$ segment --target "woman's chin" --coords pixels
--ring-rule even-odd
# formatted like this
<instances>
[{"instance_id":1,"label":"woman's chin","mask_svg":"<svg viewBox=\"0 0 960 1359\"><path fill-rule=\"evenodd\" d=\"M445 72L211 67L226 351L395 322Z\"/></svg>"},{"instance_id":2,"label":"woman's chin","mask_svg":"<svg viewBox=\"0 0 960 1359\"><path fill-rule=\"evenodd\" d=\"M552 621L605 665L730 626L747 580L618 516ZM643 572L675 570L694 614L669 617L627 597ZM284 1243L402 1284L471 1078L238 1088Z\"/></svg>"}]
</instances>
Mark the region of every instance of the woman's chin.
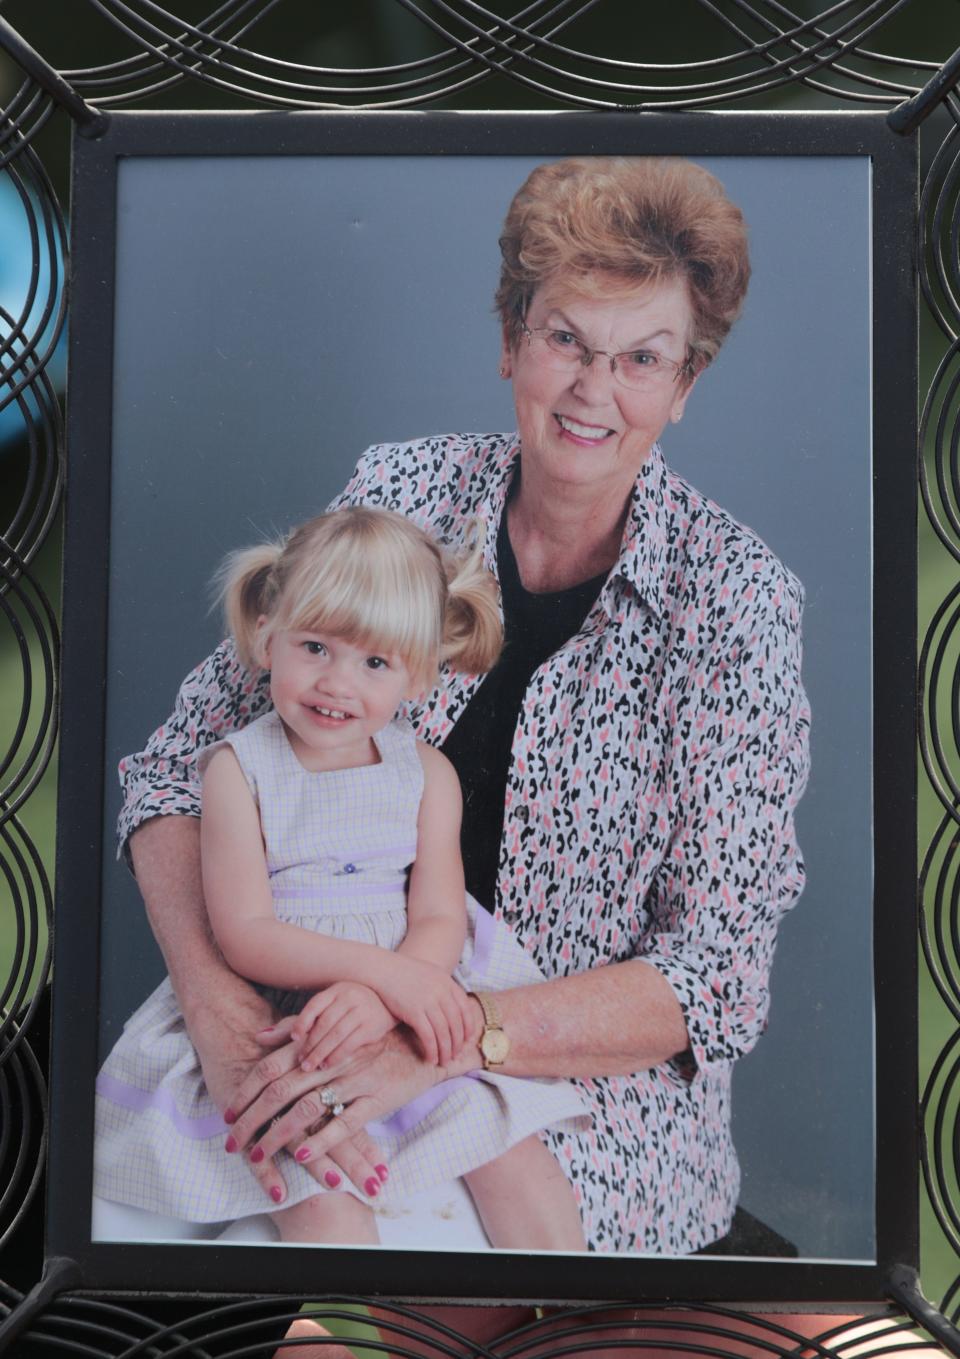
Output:
<instances>
[{"instance_id":1,"label":"woman's chin","mask_svg":"<svg viewBox=\"0 0 960 1359\"><path fill-rule=\"evenodd\" d=\"M597 494L610 495L624 499L628 497L644 460L625 462L615 439L611 438L591 444L567 439L557 443L548 453L534 457L543 483L570 492L578 491L593 496Z\"/></svg>"}]
</instances>

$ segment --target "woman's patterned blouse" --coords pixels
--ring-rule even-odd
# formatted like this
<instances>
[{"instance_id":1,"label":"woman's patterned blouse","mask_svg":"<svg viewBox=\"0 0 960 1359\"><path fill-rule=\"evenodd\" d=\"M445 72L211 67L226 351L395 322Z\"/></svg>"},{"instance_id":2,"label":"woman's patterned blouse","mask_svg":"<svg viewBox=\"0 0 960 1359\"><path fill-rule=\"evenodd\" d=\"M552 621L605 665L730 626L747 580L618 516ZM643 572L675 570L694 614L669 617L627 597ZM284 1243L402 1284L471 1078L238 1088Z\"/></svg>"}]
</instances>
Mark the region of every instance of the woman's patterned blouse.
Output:
<instances>
[{"instance_id":1,"label":"woman's patterned blouse","mask_svg":"<svg viewBox=\"0 0 960 1359\"><path fill-rule=\"evenodd\" d=\"M691 1046L685 1055L630 1076L579 1081L594 1110L594 1128L577 1136L548 1133L547 1139L574 1186L591 1247L599 1251L692 1252L726 1232L739 1194L739 1170L729 1131L732 1064L752 1047L766 1026L769 974L779 919L803 889L803 867L794 833L794 811L807 779L809 712L800 677L802 587L756 536L666 468L657 445L639 474L629 506L619 558L580 631L533 675L515 732L507 790L496 908L547 975L567 975L622 960L643 959L669 980L684 1011ZM494 573L497 530L520 451L517 435L455 435L371 448L336 505L361 502L401 511L447 542L461 543L476 517L485 523L488 564ZM246 673L227 642L184 681L173 716L120 768L125 797L119 830L123 841L140 822L159 814L200 814L197 751L261 713L269 704L265 680ZM422 739L440 745L481 679L447 671L427 701L408 712Z\"/></svg>"}]
</instances>

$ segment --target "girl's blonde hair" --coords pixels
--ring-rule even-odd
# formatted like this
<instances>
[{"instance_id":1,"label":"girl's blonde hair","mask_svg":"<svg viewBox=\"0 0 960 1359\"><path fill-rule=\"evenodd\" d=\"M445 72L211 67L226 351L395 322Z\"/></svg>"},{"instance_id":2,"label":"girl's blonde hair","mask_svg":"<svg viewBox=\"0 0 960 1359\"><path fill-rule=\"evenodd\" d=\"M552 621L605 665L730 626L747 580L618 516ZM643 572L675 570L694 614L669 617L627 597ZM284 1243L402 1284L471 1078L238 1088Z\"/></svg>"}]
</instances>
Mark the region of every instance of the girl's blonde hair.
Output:
<instances>
[{"instance_id":1,"label":"girl's blonde hair","mask_svg":"<svg viewBox=\"0 0 960 1359\"><path fill-rule=\"evenodd\" d=\"M392 511L352 506L319 516L293 530L285 540L231 553L217 577L228 629L235 641L240 658L249 669L266 669L265 650L269 636L279 629L326 632L360 646L398 654L411 673L418 690L433 687L440 660L457 669L478 673L491 669L502 648L502 626L496 584L482 562L482 533L467 552L457 555L443 547L411 521Z\"/></svg>"}]
</instances>

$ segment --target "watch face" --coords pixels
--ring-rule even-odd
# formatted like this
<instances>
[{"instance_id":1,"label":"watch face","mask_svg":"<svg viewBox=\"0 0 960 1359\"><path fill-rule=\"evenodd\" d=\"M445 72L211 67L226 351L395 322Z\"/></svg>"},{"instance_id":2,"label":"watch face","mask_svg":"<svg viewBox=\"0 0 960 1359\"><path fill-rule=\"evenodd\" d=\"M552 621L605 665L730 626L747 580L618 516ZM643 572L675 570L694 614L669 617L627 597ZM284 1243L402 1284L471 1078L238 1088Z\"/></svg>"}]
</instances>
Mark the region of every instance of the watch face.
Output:
<instances>
[{"instance_id":1,"label":"watch face","mask_svg":"<svg viewBox=\"0 0 960 1359\"><path fill-rule=\"evenodd\" d=\"M480 1047L485 1060L491 1064L500 1064L505 1061L509 1051L509 1040L503 1029L488 1029L482 1036Z\"/></svg>"}]
</instances>

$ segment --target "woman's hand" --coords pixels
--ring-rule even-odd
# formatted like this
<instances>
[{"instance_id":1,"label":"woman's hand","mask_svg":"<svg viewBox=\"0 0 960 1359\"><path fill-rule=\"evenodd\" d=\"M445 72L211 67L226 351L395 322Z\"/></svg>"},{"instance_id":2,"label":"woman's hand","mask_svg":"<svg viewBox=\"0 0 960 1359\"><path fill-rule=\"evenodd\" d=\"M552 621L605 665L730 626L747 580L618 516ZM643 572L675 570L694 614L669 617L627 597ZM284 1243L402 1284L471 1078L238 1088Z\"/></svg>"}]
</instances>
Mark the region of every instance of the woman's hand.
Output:
<instances>
[{"instance_id":1,"label":"woman's hand","mask_svg":"<svg viewBox=\"0 0 960 1359\"><path fill-rule=\"evenodd\" d=\"M311 1088L321 1089L318 1073L299 1070L297 1046L289 1041L289 1028L293 1021L289 1019L257 1035L265 1045L271 1040L282 1042L282 1047L265 1055L260 1047L260 1059L245 1071L241 1085L232 1092L223 1118L232 1127L224 1143L225 1154L239 1154L249 1147L248 1166L273 1204L280 1206L287 1198L287 1186L272 1157L285 1146L295 1155L303 1139L299 1128L293 1141L272 1137L269 1155L264 1149L265 1138L253 1143L258 1129L274 1120L267 1132L274 1133L280 1121L274 1116L299 1095L307 1101ZM354 1129L344 1126L339 1137L328 1139L322 1153L297 1158L317 1182L321 1189L340 1189L345 1178L369 1197L375 1197L389 1172L379 1148L360 1123ZM326 1113L317 1093L315 1107ZM250 1113L254 1107L264 1113Z\"/></svg>"},{"instance_id":2,"label":"woman's hand","mask_svg":"<svg viewBox=\"0 0 960 1359\"><path fill-rule=\"evenodd\" d=\"M305 1071L318 1070L344 1061L364 1047L381 1039L395 1026L397 1021L372 989L356 982L336 982L314 995L303 1008L290 1027L290 1037L299 1049L301 1070Z\"/></svg>"},{"instance_id":3,"label":"woman's hand","mask_svg":"<svg viewBox=\"0 0 960 1359\"><path fill-rule=\"evenodd\" d=\"M232 1128L229 1143L236 1153L248 1151L251 1164L266 1193L279 1203L272 1189L282 1182L272 1166L272 1158L284 1147L292 1148L295 1158L316 1176L316 1166L343 1157L345 1145L362 1153L364 1146L373 1146L364 1130L366 1123L391 1113L445 1077L445 1071L424 1061L408 1032L395 1028L377 1044L370 1045L348 1061L322 1073L302 1071L299 1066L296 1046L289 1041L283 1024L276 1027L282 1045L259 1062L231 1099ZM373 1166L374 1177L361 1181L348 1169L350 1180L373 1198L385 1176L382 1161ZM321 1096L326 1089L346 1108L340 1116L333 1116Z\"/></svg>"},{"instance_id":4,"label":"woman's hand","mask_svg":"<svg viewBox=\"0 0 960 1359\"><path fill-rule=\"evenodd\" d=\"M264 1054L264 1047L253 1036L273 1020L273 1011L269 1003L245 983L240 983L226 995L220 992L211 997L209 1004L196 1005L191 1013L189 1034L199 1057L207 1090L219 1110L225 1109L233 1092L243 1081Z\"/></svg>"},{"instance_id":5,"label":"woman's hand","mask_svg":"<svg viewBox=\"0 0 960 1359\"><path fill-rule=\"evenodd\" d=\"M234 998L228 1013L217 1007L195 1012L192 1037L199 1056L207 1088L218 1107L226 1109L235 1091L248 1078L264 1056L264 1046L249 1036L273 1017L269 1004L250 988L244 986ZM341 1187L346 1178L368 1196L387 1178L387 1168L380 1150L362 1129L355 1137L346 1139L327 1155L314 1158L307 1167L321 1188L333 1190ZM285 1200L287 1191L282 1175L272 1164L263 1166L253 1163L250 1168L273 1203L278 1204Z\"/></svg>"},{"instance_id":6,"label":"woman's hand","mask_svg":"<svg viewBox=\"0 0 960 1359\"><path fill-rule=\"evenodd\" d=\"M439 965L406 955L394 954L385 961L382 974L377 976L375 985L377 993L393 1015L412 1029L420 1043L427 1061L433 1064L447 1065L459 1055L465 1043L470 1019L470 1002L466 992Z\"/></svg>"}]
</instances>

